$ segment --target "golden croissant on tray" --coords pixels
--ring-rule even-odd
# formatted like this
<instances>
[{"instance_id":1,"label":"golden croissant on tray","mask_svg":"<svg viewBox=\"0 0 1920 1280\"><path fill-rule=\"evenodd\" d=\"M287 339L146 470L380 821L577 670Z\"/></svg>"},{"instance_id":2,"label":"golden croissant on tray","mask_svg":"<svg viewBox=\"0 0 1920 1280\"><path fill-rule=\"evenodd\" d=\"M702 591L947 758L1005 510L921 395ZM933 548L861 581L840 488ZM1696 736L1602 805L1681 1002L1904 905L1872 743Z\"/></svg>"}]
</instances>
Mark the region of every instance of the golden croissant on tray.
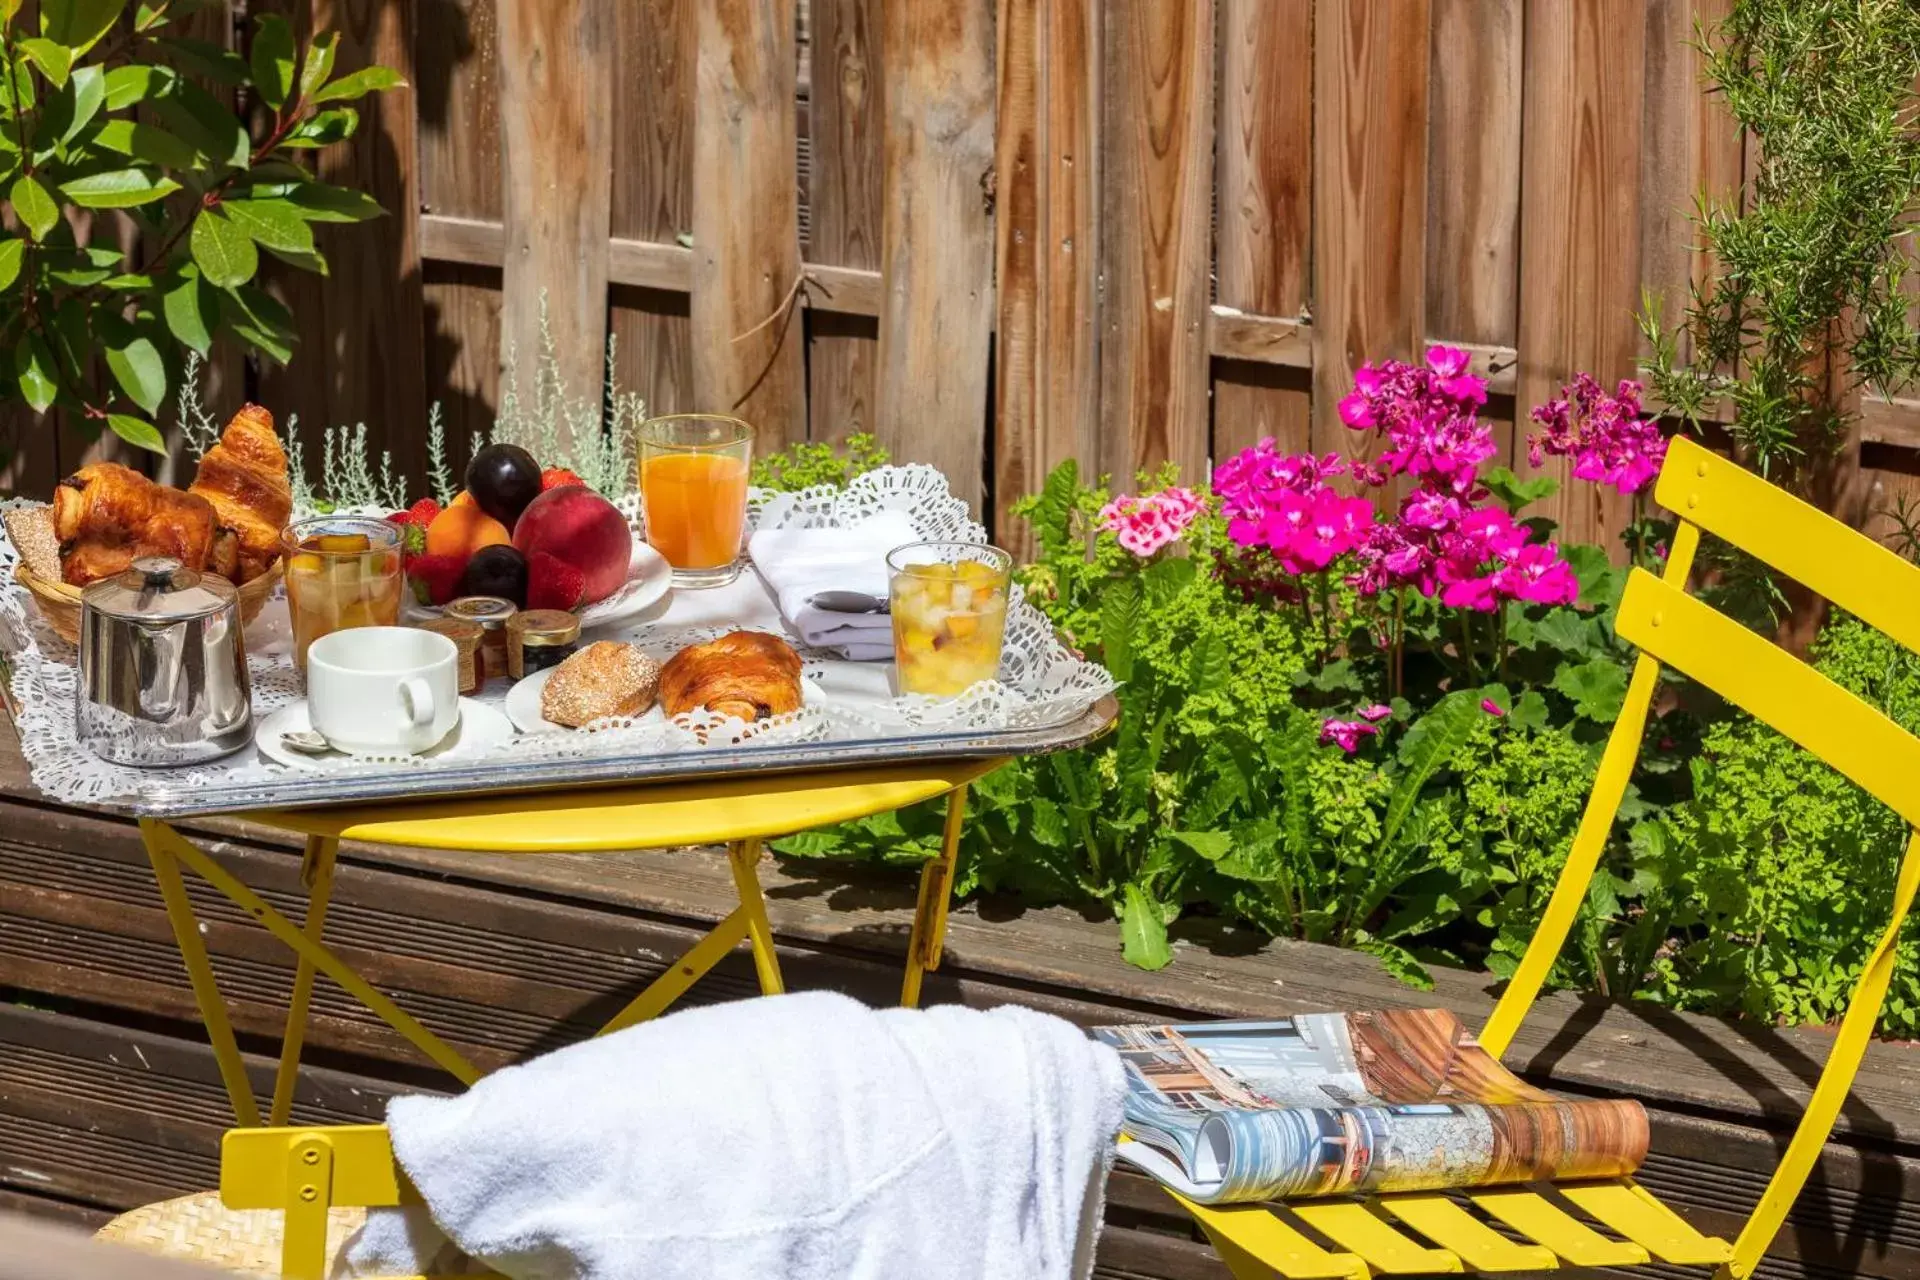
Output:
<instances>
[{"instance_id":1,"label":"golden croissant on tray","mask_svg":"<svg viewBox=\"0 0 1920 1280\"><path fill-rule=\"evenodd\" d=\"M54 492L52 516L63 582L79 587L123 572L136 559L148 556L174 557L191 569L211 571L241 585L270 570L280 557L279 538L292 509L287 458L275 434L271 414L257 405L247 405L231 420L221 438L202 458L194 484L184 492L112 462L95 463L62 480Z\"/></svg>"},{"instance_id":2,"label":"golden croissant on tray","mask_svg":"<svg viewBox=\"0 0 1920 1280\"><path fill-rule=\"evenodd\" d=\"M752 631L735 631L712 641L682 649L660 669L659 698L664 713L671 718L699 708L751 722L796 711L801 705L801 659L791 645L775 635Z\"/></svg>"}]
</instances>

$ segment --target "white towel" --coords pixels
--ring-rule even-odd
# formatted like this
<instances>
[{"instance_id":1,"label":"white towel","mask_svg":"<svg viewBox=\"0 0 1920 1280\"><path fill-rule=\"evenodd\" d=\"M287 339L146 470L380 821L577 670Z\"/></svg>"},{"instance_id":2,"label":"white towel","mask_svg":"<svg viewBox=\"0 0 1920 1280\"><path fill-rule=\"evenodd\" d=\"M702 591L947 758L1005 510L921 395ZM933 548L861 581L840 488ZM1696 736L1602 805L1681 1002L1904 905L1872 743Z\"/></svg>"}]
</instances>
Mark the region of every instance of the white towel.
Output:
<instances>
[{"instance_id":1,"label":"white towel","mask_svg":"<svg viewBox=\"0 0 1920 1280\"><path fill-rule=\"evenodd\" d=\"M767 530L755 533L748 543L751 560L767 583L791 629L809 646L844 649L851 660L891 659L891 620L888 614L850 614L817 609L808 603L812 595L829 590L855 591L886 599L890 590L885 558L895 548L920 540L918 530L904 512L888 508L851 527Z\"/></svg>"},{"instance_id":2,"label":"white towel","mask_svg":"<svg viewBox=\"0 0 1920 1280\"><path fill-rule=\"evenodd\" d=\"M387 1112L396 1154L441 1230L465 1252L515 1280L897 1280L1080 1280L1090 1274L1107 1170L1123 1110L1124 1076L1116 1054L1060 1019L1017 1008L870 1011L844 995L811 993L699 1008L583 1043L489 1076L459 1098L396 1097ZM442 1242L419 1209L373 1211L336 1266L335 1277L418 1273Z\"/></svg>"}]
</instances>

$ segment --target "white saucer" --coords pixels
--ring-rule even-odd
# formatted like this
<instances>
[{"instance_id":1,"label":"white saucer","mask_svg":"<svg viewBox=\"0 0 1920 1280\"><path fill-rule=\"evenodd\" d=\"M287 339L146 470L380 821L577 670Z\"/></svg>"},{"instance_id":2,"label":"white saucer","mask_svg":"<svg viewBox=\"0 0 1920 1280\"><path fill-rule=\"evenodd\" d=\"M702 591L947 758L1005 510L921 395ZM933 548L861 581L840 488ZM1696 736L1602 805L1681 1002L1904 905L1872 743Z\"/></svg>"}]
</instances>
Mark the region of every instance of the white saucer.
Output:
<instances>
[{"instance_id":1,"label":"white saucer","mask_svg":"<svg viewBox=\"0 0 1920 1280\"><path fill-rule=\"evenodd\" d=\"M672 569L660 553L636 536L633 543L628 578L614 594L602 600L574 611L584 630L625 621L638 616L663 599L672 589ZM404 600L404 617L411 622L444 616L439 606L424 606L415 602L409 591Z\"/></svg>"},{"instance_id":2,"label":"white saucer","mask_svg":"<svg viewBox=\"0 0 1920 1280\"><path fill-rule=\"evenodd\" d=\"M453 730L437 744L412 758L427 760L464 759L483 755L514 738L514 724L497 709L463 696L460 700L460 715ZM367 763L372 757L356 757L341 753L316 756L302 754L289 749L282 740L286 733L312 731L307 702L303 699L266 717L256 728L254 742L263 757L289 767L326 771Z\"/></svg>"},{"instance_id":3,"label":"white saucer","mask_svg":"<svg viewBox=\"0 0 1920 1280\"><path fill-rule=\"evenodd\" d=\"M573 731L568 728L545 719L542 713L542 691L557 667L536 672L514 684L505 698L504 709L513 726L526 735ZM831 700L815 680L803 678L801 682L803 705L817 707ZM634 724L663 722L664 714L657 700L647 711L634 719Z\"/></svg>"}]
</instances>

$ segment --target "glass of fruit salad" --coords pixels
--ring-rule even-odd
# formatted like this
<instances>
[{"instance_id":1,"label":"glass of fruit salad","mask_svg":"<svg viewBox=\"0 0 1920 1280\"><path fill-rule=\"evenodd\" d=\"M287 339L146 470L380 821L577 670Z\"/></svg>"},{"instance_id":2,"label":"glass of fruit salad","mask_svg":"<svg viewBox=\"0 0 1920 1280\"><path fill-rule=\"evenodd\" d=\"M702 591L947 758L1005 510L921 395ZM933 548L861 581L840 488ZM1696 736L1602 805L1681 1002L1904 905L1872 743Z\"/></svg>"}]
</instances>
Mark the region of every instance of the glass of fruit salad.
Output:
<instances>
[{"instance_id":1,"label":"glass of fruit salad","mask_svg":"<svg viewBox=\"0 0 1920 1280\"><path fill-rule=\"evenodd\" d=\"M315 639L336 631L368 626L397 626L404 583L402 529L387 520L360 517L328 516L296 521L281 533L286 560L285 583L294 638L296 667L304 674L307 649Z\"/></svg>"},{"instance_id":2,"label":"glass of fruit salad","mask_svg":"<svg viewBox=\"0 0 1920 1280\"><path fill-rule=\"evenodd\" d=\"M1008 552L988 545L953 542L924 542L898 548L886 557L890 575L890 601L900 692L950 697L998 676L1013 560Z\"/></svg>"},{"instance_id":3,"label":"glass of fruit salad","mask_svg":"<svg viewBox=\"0 0 1920 1280\"><path fill-rule=\"evenodd\" d=\"M650 419L639 426L637 446L638 476L647 542L672 566L675 589L719 586L731 582L739 572L745 530L753 428L739 419L709 414L679 414Z\"/></svg>"}]
</instances>

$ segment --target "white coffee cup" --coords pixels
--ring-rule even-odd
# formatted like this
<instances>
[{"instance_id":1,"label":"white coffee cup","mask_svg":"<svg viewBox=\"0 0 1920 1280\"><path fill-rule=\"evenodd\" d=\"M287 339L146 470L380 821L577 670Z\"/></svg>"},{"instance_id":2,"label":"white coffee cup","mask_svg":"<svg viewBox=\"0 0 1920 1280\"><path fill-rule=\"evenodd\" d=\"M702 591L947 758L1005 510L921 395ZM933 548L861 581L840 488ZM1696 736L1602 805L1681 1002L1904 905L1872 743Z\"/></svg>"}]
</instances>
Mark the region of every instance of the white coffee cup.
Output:
<instances>
[{"instance_id":1,"label":"white coffee cup","mask_svg":"<svg viewBox=\"0 0 1920 1280\"><path fill-rule=\"evenodd\" d=\"M403 627L365 627L337 631L314 640L308 650L306 680L311 726L335 748L354 755L415 754L431 748L454 729L459 717L457 648L449 638L433 632Z\"/></svg>"}]
</instances>

